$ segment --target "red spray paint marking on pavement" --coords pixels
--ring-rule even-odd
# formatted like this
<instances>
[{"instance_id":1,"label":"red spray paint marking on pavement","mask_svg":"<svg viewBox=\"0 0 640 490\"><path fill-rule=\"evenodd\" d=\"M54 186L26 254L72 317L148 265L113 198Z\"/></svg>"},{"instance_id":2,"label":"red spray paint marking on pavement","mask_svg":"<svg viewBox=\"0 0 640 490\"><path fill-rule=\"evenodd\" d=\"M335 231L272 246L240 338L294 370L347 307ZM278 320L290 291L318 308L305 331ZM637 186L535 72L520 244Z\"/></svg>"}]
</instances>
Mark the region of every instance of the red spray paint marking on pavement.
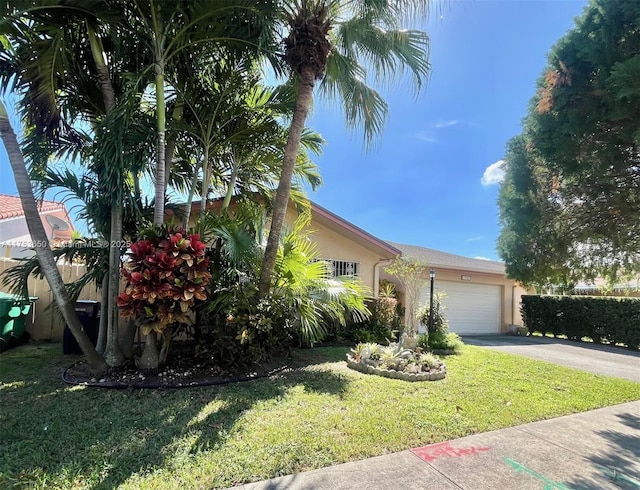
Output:
<instances>
[{"instance_id":1,"label":"red spray paint marking on pavement","mask_svg":"<svg viewBox=\"0 0 640 490\"><path fill-rule=\"evenodd\" d=\"M465 456L473 456L491 449L488 447L477 447L473 446L465 448L454 448L451 444L451 442L443 442L418 448L410 449L417 456L427 462L433 461L441 457L455 458Z\"/></svg>"}]
</instances>

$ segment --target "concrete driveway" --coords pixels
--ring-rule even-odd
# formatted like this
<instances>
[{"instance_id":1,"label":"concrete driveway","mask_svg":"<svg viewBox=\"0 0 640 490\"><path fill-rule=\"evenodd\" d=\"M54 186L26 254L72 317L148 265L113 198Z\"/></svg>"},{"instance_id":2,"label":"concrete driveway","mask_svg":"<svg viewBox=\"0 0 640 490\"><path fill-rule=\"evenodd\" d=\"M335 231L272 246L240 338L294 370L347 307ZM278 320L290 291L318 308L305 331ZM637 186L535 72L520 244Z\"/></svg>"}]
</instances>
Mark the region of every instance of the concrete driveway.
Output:
<instances>
[{"instance_id":1,"label":"concrete driveway","mask_svg":"<svg viewBox=\"0 0 640 490\"><path fill-rule=\"evenodd\" d=\"M545 337L524 337L509 335L488 335L486 336L466 336L462 338L465 343L546 361L575 368L580 370L622 378L640 382L640 352L619 348L583 343Z\"/></svg>"}]
</instances>

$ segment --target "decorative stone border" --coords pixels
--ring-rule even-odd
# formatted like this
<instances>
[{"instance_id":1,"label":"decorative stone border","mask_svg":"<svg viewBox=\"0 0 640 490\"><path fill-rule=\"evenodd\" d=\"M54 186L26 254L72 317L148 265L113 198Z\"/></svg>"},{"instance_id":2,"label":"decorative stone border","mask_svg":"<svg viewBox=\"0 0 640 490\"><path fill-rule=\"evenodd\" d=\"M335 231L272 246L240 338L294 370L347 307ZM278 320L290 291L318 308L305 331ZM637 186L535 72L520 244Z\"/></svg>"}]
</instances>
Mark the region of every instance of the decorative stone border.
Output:
<instances>
[{"instance_id":1,"label":"decorative stone border","mask_svg":"<svg viewBox=\"0 0 640 490\"><path fill-rule=\"evenodd\" d=\"M446 375L446 365L443 363L439 371L431 372L423 372L415 374L379 368L359 362L355 361L351 355L347 353L346 358L346 363L350 368L365 374L372 374L393 379L399 379L412 382L419 381L434 381L444 379Z\"/></svg>"}]
</instances>

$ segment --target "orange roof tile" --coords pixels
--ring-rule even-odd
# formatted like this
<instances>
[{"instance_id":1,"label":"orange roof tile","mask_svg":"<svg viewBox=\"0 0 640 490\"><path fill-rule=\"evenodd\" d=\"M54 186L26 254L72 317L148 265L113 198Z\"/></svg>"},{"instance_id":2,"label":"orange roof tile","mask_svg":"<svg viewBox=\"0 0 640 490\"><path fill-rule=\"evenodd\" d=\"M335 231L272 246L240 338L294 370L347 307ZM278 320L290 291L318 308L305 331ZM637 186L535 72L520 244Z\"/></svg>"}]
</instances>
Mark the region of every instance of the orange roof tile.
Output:
<instances>
[{"instance_id":1,"label":"orange roof tile","mask_svg":"<svg viewBox=\"0 0 640 490\"><path fill-rule=\"evenodd\" d=\"M2 194L0 194L0 220L23 216L24 214L21 202L19 197ZM65 204L51 201L38 201L38 208L40 212L52 211L60 209L66 211Z\"/></svg>"}]
</instances>

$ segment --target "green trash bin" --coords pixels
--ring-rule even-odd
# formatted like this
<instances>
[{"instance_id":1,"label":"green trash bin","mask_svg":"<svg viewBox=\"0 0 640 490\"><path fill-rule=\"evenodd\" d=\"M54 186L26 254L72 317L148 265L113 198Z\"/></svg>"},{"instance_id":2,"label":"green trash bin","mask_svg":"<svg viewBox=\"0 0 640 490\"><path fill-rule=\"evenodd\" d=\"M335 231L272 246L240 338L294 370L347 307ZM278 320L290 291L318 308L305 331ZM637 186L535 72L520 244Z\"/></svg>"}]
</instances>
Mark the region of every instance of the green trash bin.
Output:
<instances>
[{"instance_id":1,"label":"green trash bin","mask_svg":"<svg viewBox=\"0 0 640 490\"><path fill-rule=\"evenodd\" d=\"M5 347L9 344L20 340L24 336L26 322L26 318L31 309L32 302L38 298L27 298L6 293L0 291L0 347Z\"/></svg>"}]
</instances>

